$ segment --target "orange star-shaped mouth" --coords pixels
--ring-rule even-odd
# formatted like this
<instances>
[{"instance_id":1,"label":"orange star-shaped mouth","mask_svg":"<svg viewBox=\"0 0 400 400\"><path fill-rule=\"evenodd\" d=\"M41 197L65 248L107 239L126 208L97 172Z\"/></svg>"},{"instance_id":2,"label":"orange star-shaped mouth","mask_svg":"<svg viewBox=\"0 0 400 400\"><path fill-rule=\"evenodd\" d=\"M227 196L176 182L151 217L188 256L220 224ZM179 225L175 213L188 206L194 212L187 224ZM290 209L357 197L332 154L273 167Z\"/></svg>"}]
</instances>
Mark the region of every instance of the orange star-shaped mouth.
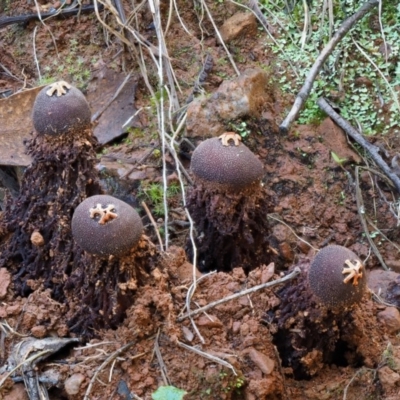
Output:
<instances>
[{"instance_id":1,"label":"orange star-shaped mouth","mask_svg":"<svg viewBox=\"0 0 400 400\"><path fill-rule=\"evenodd\" d=\"M109 221L114 219L118 217L118 215L115 211L115 206L111 204L110 204L105 208L103 208L101 204L97 204L95 208L92 208L89 210L90 214L90 218L94 219L97 215L98 216L100 217L98 221L99 224L102 225L106 224Z\"/></svg>"},{"instance_id":2,"label":"orange star-shaped mouth","mask_svg":"<svg viewBox=\"0 0 400 400\"><path fill-rule=\"evenodd\" d=\"M349 260L346 260L345 263L348 267L349 268L343 267L342 274L348 274L343 281L346 284L352 280L353 280L353 285L356 286L358 285L358 280L362 278L363 274L362 270L364 268L363 267L362 263L358 260L353 261Z\"/></svg>"},{"instance_id":3,"label":"orange star-shaped mouth","mask_svg":"<svg viewBox=\"0 0 400 400\"><path fill-rule=\"evenodd\" d=\"M229 141L232 140L233 140L235 146L239 146L241 139L240 135L239 135L234 132L227 132L219 136L219 138L224 146L229 146Z\"/></svg>"},{"instance_id":4,"label":"orange star-shaped mouth","mask_svg":"<svg viewBox=\"0 0 400 400\"><path fill-rule=\"evenodd\" d=\"M49 89L46 92L46 93L50 98L56 91L56 96L59 97L67 93L67 90L65 89L70 89L71 87L72 86L68 83L64 81L59 81L50 85Z\"/></svg>"}]
</instances>

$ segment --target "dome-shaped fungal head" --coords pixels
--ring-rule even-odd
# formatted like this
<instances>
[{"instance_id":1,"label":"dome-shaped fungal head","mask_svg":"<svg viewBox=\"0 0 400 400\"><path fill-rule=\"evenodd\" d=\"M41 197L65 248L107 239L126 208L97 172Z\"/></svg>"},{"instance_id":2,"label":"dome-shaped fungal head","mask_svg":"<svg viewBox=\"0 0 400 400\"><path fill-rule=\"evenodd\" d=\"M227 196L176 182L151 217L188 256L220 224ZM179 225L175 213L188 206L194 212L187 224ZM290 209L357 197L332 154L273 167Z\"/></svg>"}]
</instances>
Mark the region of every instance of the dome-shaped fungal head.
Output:
<instances>
[{"instance_id":1,"label":"dome-shaped fungal head","mask_svg":"<svg viewBox=\"0 0 400 400\"><path fill-rule=\"evenodd\" d=\"M366 279L365 268L356 254L343 246L331 245L321 249L315 257L310 266L308 274L308 279L311 290L326 307L331 308L344 308L360 301L366 289Z\"/></svg>"},{"instance_id":2,"label":"dome-shaped fungal head","mask_svg":"<svg viewBox=\"0 0 400 400\"><path fill-rule=\"evenodd\" d=\"M217 138L208 139L203 142L194 150L191 161L191 169L195 176L204 180L226 186L234 190L239 190L244 188L261 179L263 175L263 166L259 159L243 144L240 141L242 137L232 132L228 132Z\"/></svg>"},{"instance_id":3,"label":"dome-shaped fungal head","mask_svg":"<svg viewBox=\"0 0 400 400\"><path fill-rule=\"evenodd\" d=\"M107 256L111 255L120 256L126 254L132 247L138 243L143 230L141 219L137 212L128 204L120 200L108 195L96 195L86 199L78 205L74 212L71 224L73 238L81 248L91 254L102 256Z\"/></svg>"},{"instance_id":4,"label":"dome-shaped fungal head","mask_svg":"<svg viewBox=\"0 0 400 400\"><path fill-rule=\"evenodd\" d=\"M89 105L81 91L64 81L59 81L44 87L38 94L34 103L32 117L34 127L38 134L53 135L59 135L75 131L79 131L91 127L91 113Z\"/></svg>"}]
</instances>

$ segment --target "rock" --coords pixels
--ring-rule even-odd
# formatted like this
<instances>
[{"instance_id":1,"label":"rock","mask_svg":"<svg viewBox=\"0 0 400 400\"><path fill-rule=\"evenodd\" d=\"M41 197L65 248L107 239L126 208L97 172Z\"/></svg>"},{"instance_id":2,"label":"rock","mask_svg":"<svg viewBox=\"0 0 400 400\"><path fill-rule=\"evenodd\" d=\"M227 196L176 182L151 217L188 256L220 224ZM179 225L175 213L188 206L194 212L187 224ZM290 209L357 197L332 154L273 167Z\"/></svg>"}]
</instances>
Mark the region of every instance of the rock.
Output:
<instances>
[{"instance_id":1,"label":"rock","mask_svg":"<svg viewBox=\"0 0 400 400\"><path fill-rule=\"evenodd\" d=\"M385 367L380 368L378 372L379 379L382 386L384 390L384 392L391 392L396 385L397 385L400 380L400 375L397 373L391 370L388 366L383 366Z\"/></svg>"},{"instance_id":2,"label":"rock","mask_svg":"<svg viewBox=\"0 0 400 400\"><path fill-rule=\"evenodd\" d=\"M393 334L399 331L400 329L400 314L396 307L386 307L386 309L378 313L377 317L385 326L389 334Z\"/></svg>"},{"instance_id":3,"label":"rock","mask_svg":"<svg viewBox=\"0 0 400 400\"><path fill-rule=\"evenodd\" d=\"M234 323L233 321L232 329L233 333L238 333L240 331L241 323L240 321L235 321Z\"/></svg>"},{"instance_id":4,"label":"rock","mask_svg":"<svg viewBox=\"0 0 400 400\"><path fill-rule=\"evenodd\" d=\"M11 275L7 270L6 268L0 268L0 299L4 299L7 293L8 286L10 285L11 281Z\"/></svg>"},{"instance_id":5,"label":"rock","mask_svg":"<svg viewBox=\"0 0 400 400\"><path fill-rule=\"evenodd\" d=\"M388 287L391 282L394 282L399 275L398 273L391 271L386 271L382 269L377 269L369 272L367 276L367 280L368 286L374 293L379 294L382 298L386 299Z\"/></svg>"},{"instance_id":6,"label":"rock","mask_svg":"<svg viewBox=\"0 0 400 400\"><path fill-rule=\"evenodd\" d=\"M255 15L252 13L241 12L237 13L227 20L224 23L220 29L220 33L222 38L224 42L228 43L233 40L246 36L252 36L254 37L257 33L257 23Z\"/></svg>"},{"instance_id":7,"label":"rock","mask_svg":"<svg viewBox=\"0 0 400 400\"><path fill-rule=\"evenodd\" d=\"M47 333L47 329L46 327L42 325L40 325L32 327L31 332L32 335L36 338L43 338L45 337Z\"/></svg>"},{"instance_id":8,"label":"rock","mask_svg":"<svg viewBox=\"0 0 400 400\"><path fill-rule=\"evenodd\" d=\"M275 272L275 267L274 263L270 263L268 266L264 265L261 267L262 271L261 276L261 284L267 283L273 276Z\"/></svg>"},{"instance_id":9,"label":"rock","mask_svg":"<svg viewBox=\"0 0 400 400\"><path fill-rule=\"evenodd\" d=\"M350 162L361 163L361 157L354 151L350 148L345 135L342 129L335 124L330 118L326 118L317 129L317 134L322 137L325 145L339 157L342 159L345 159Z\"/></svg>"},{"instance_id":10,"label":"rock","mask_svg":"<svg viewBox=\"0 0 400 400\"><path fill-rule=\"evenodd\" d=\"M254 363L265 375L270 375L273 371L275 366L275 362L269 357L262 353L258 351L254 348L249 348L251 349L246 350L247 353L250 358Z\"/></svg>"},{"instance_id":11,"label":"rock","mask_svg":"<svg viewBox=\"0 0 400 400\"><path fill-rule=\"evenodd\" d=\"M196 321L196 325L208 328L219 328L223 327L223 325L221 321L215 316L209 315L207 316L204 315L200 316Z\"/></svg>"},{"instance_id":12,"label":"rock","mask_svg":"<svg viewBox=\"0 0 400 400\"><path fill-rule=\"evenodd\" d=\"M33 245L39 247L44 245L45 244L43 236L38 231L34 231L32 234L30 239Z\"/></svg>"},{"instance_id":13,"label":"rock","mask_svg":"<svg viewBox=\"0 0 400 400\"><path fill-rule=\"evenodd\" d=\"M186 340L189 342L191 342L193 340L194 336L193 332L188 328L186 326L182 326L182 331L184 335Z\"/></svg>"},{"instance_id":14,"label":"rock","mask_svg":"<svg viewBox=\"0 0 400 400\"><path fill-rule=\"evenodd\" d=\"M78 394L81 386L85 378L86 377L82 374L78 373L74 374L67 379L64 384L65 389L68 395L74 395Z\"/></svg>"},{"instance_id":15,"label":"rock","mask_svg":"<svg viewBox=\"0 0 400 400\"><path fill-rule=\"evenodd\" d=\"M268 74L262 70L257 68L247 70L237 78L228 81L224 81L213 95L208 98L204 96L197 98L190 103L187 110L187 118L186 125L188 137L196 137L207 138L217 136L226 131L225 124L229 121L244 117L259 117L268 104L273 104L273 99L271 102L271 90L269 86Z\"/></svg>"}]
</instances>

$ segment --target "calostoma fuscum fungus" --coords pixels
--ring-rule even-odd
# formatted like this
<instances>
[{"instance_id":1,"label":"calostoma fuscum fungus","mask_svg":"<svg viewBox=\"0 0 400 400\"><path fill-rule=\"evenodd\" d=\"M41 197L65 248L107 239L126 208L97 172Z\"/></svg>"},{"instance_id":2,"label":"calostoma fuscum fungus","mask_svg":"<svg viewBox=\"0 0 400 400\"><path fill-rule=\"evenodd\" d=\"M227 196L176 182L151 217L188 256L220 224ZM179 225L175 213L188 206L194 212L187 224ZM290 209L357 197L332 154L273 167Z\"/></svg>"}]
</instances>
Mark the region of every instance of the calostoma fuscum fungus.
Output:
<instances>
[{"instance_id":1,"label":"calostoma fuscum fungus","mask_svg":"<svg viewBox=\"0 0 400 400\"><path fill-rule=\"evenodd\" d=\"M374 359L371 350L377 348L372 339L377 332L370 331L377 326L371 305L371 301L366 294L366 275L365 266L354 252L342 246L331 245L321 249L311 262L300 265L302 272L299 276L277 292L280 303L273 315L271 314L274 333L274 341L280 353L284 365L292 368L295 378L302 379L315 375L325 364L356 365L361 362L371 368L379 361ZM365 334L369 329L371 334Z\"/></svg>"},{"instance_id":2,"label":"calostoma fuscum fungus","mask_svg":"<svg viewBox=\"0 0 400 400\"><path fill-rule=\"evenodd\" d=\"M269 209L268 198L261 181L264 174L262 162L241 142L241 137L229 131L218 138L207 139L198 146L193 153L190 166L194 176L194 186L189 192L187 198L187 206L196 226L196 235L195 242L198 252L198 267L202 272L211 270L228 271L235 267L242 267L247 272L253 268L270 261L271 257L269 252L268 239L269 231L266 215ZM192 245L188 242L187 249L189 256L193 255Z\"/></svg>"}]
</instances>

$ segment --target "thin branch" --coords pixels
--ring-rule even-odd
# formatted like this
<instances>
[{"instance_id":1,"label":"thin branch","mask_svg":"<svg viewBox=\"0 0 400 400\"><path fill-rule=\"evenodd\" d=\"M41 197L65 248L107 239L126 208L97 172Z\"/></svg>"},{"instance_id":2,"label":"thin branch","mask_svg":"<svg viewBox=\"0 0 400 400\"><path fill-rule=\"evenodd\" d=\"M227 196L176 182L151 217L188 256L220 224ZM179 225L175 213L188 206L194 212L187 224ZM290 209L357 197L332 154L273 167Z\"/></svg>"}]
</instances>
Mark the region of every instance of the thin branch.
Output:
<instances>
[{"instance_id":1,"label":"thin branch","mask_svg":"<svg viewBox=\"0 0 400 400\"><path fill-rule=\"evenodd\" d=\"M129 73L125 78L123 82L122 82L113 96L105 105L92 116L91 121L91 122L95 122L111 104L119 95L129 80L131 76L131 73Z\"/></svg>"},{"instance_id":2,"label":"thin branch","mask_svg":"<svg viewBox=\"0 0 400 400\"><path fill-rule=\"evenodd\" d=\"M133 341L132 341L122 347L110 355L96 370L91 379L87 389L83 400L89 400L89 395L91 391L93 385L97 377L101 370L125 351L131 347L137 342ZM134 357L138 357L146 353L141 353L143 354L137 355Z\"/></svg>"},{"instance_id":3,"label":"thin branch","mask_svg":"<svg viewBox=\"0 0 400 400\"><path fill-rule=\"evenodd\" d=\"M163 360L163 358L159 347L159 343L160 330L158 330L156 338L154 344L154 351L156 355L160 368L163 380L165 386L171 385L171 382L168 375L167 368Z\"/></svg>"},{"instance_id":4,"label":"thin branch","mask_svg":"<svg viewBox=\"0 0 400 400\"><path fill-rule=\"evenodd\" d=\"M201 1L202 5L206 11L210 21L213 26L214 29L217 37L219 41L223 47L232 66L235 72L238 76L240 76L240 72L236 65L236 64L232 56L223 39L214 20L210 11L205 1L203 0Z\"/></svg>"},{"instance_id":5,"label":"thin branch","mask_svg":"<svg viewBox=\"0 0 400 400\"><path fill-rule=\"evenodd\" d=\"M316 78L329 55L332 53L336 46L356 23L364 17L371 9L379 4L379 0L370 0L363 5L362 5L358 11L343 22L329 42L317 58L314 64L309 72L304 84L297 96L291 110L280 126L280 131L286 133L302 108L312 90L313 84Z\"/></svg>"},{"instance_id":6,"label":"thin branch","mask_svg":"<svg viewBox=\"0 0 400 400\"><path fill-rule=\"evenodd\" d=\"M38 77L40 81L42 78L40 70L39 62L37 57L36 46L36 38L37 26L35 26L33 33L33 48L34 58L38 73Z\"/></svg>"},{"instance_id":7,"label":"thin branch","mask_svg":"<svg viewBox=\"0 0 400 400\"><path fill-rule=\"evenodd\" d=\"M370 143L354 128L343 118L337 113L333 109L329 104L324 98L320 98L317 102L318 106L340 127L353 139L360 145L370 153L371 157L378 166L383 172L391 181L395 187L398 193L400 193L400 179L391 169L382 158L379 154L379 149L375 146Z\"/></svg>"},{"instance_id":8,"label":"thin branch","mask_svg":"<svg viewBox=\"0 0 400 400\"><path fill-rule=\"evenodd\" d=\"M226 367L231 369L233 373L237 376L237 372L236 371L232 365L226 361L220 358L200 350L198 348L187 345L186 344L179 341L177 341L177 344L181 347L188 350L193 352L203 357L218 363Z\"/></svg>"},{"instance_id":9,"label":"thin branch","mask_svg":"<svg viewBox=\"0 0 400 400\"><path fill-rule=\"evenodd\" d=\"M276 217L271 214L267 214L267 217L272 219L284 225L289 228L296 238L307 245L311 248L316 251L318 251L318 249L308 242L296 234L296 232L286 223L280 219Z\"/></svg>"},{"instance_id":10,"label":"thin branch","mask_svg":"<svg viewBox=\"0 0 400 400\"><path fill-rule=\"evenodd\" d=\"M279 284L284 283L296 277L300 272L300 267L295 267L293 271L289 274L281 278L274 281L261 284L234 294L213 302L207 305L195 310L185 314L177 318L177 321L181 321L186 318L191 317L212 308L224 303L263 289L275 286Z\"/></svg>"}]
</instances>

